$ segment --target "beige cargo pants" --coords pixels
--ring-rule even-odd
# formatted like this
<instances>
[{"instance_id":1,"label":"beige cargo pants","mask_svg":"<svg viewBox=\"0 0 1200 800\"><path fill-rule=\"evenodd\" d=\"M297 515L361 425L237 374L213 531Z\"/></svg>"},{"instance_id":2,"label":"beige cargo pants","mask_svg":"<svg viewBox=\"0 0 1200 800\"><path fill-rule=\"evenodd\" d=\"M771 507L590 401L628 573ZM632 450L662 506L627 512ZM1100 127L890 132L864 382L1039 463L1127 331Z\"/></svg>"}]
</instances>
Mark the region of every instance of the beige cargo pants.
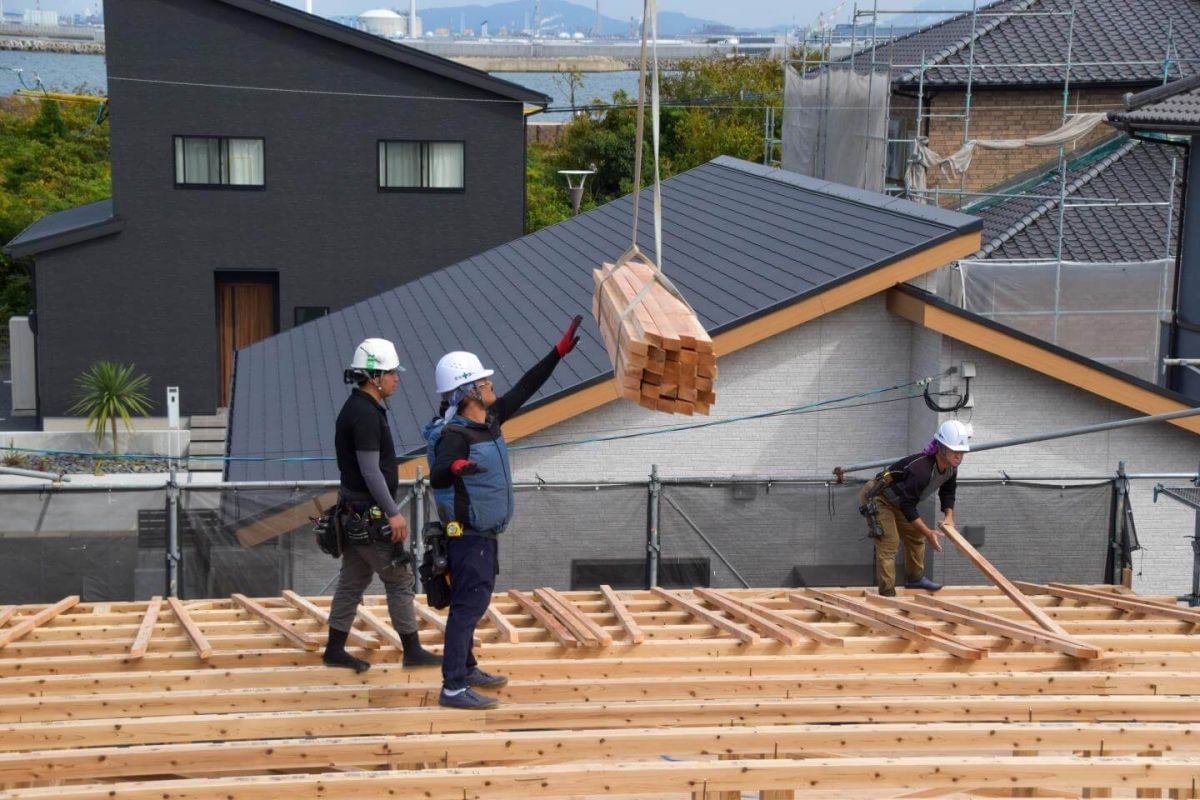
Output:
<instances>
[{"instance_id":1,"label":"beige cargo pants","mask_svg":"<svg viewBox=\"0 0 1200 800\"><path fill-rule=\"evenodd\" d=\"M905 580L919 580L924 574L924 565L926 537L917 527L907 521L902 512L890 504L879 494L874 499L877 505L879 522L884 536L875 542L877 584L881 594L893 594L896 585L895 563L901 539L905 548ZM860 504L865 503L867 494L874 489L876 482L873 478L865 485L860 493Z\"/></svg>"}]
</instances>

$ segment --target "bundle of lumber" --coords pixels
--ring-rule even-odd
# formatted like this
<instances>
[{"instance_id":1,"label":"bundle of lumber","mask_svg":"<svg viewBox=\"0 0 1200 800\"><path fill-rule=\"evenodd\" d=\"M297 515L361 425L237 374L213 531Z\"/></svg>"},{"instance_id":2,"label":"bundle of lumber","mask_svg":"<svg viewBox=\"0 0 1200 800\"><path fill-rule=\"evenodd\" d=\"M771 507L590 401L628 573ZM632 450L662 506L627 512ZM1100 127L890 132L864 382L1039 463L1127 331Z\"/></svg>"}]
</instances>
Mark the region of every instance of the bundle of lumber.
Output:
<instances>
[{"instance_id":1,"label":"bundle of lumber","mask_svg":"<svg viewBox=\"0 0 1200 800\"><path fill-rule=\"evenodd\" d=\"M715 401L716 358L712 341L690 308L654 278L653 267L637 261L627 261L619 266L606 263L594 271L593 313L604 339L623 397L652 410L690 415L697 413L706 415ZM621 316L647 284L651 284L640 300L626 316Z\"/></svg>"}]
</instances>

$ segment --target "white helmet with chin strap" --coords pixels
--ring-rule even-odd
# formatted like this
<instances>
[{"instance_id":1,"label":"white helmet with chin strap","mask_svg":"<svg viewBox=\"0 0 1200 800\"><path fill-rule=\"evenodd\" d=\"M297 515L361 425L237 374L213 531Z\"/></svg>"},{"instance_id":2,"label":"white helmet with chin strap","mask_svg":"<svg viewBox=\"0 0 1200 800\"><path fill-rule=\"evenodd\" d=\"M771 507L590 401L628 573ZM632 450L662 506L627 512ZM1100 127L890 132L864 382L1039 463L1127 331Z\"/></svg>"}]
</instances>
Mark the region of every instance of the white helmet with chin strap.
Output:
<instances>
[{"instance_id":1,"label":"white helmet with chin strap","mask_svg":"<svg viewBox=\"0 0 1200 800\"><path fill-rule=\"evenodd\" d=\"M957 420L949 420L941 424L934 438L949 450L966 453L970 451L969 438L972 434L971 426Z\"/></svg>"},{"instance_id":2,"label":"white helmet with chin strap","mask_svg":"<svg viewBox=\"0 0 1200 800\"><path fill-rule=\"evenodd\" d=\"M454 351L443 356L436 365L435 376L436 389L439 395L444 395L460 387L495 374L493 370L485 369L477 356L472 353L463 351Z\"/></svg>"},{"instance_id":3,"label":"white helmet with chin strap","mask_svg":"<svg viewBox=\"0 0 1200 800\"><path fill-rule=\"evenodd\" d=\"M357 383L370 378L376 374L394 371L403 372L395 346L391 341L380 338L367 338L357 346L352 357L350 367L344 372L344 378L347 383Z\"/></svg>"}]
</instances>

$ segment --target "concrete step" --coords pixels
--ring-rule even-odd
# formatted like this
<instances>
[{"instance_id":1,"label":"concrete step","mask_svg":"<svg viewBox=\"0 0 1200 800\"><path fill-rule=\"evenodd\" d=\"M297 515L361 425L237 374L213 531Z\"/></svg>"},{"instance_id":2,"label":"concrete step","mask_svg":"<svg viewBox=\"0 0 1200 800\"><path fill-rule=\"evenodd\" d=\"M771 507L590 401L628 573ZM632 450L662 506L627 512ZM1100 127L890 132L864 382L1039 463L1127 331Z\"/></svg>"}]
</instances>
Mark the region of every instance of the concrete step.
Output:
<instances>
[{"instance_id":1,"label":"concrete step","mask_svg":"<svg viewBox=\"0 0 1200 800\"><path fill-rule=\"evenodd\" d=\"M189 447L189 456L220 456L225 455L225 443L222 439L221 441L192 441Z\"/></svg>"},{"instance_id":2,"label":"concrete step","mask_svg":"<svg viewBox=\"0 0 1200 800\"><path fill-rule=\"evenodd\" d=\"M210 415L192 415L190 419L191 428L225 428L228 424L228 413L227 409L220 409L216 414Z\"/></svg>"},{"instance_id":3,"label":"concrete step","mask_svg":"<svg viewBox=\"0 0 1200 800\"><path fill-rule=\"evenodd\" d=\"M227 435L227 428L197 428L190 431L191 442L224 442Z\"/></svg>"},{"instance_id":4,"label":"concrete step","mask_svg":"<svg viewBox=\"0 0 1200 800\"><path fill-rule=\"evenodd\" d=\"M224 462L217 460L188 460L187 465L187 469L191 472L221 472L224 468Z\"/></svg>"}]
</instances>

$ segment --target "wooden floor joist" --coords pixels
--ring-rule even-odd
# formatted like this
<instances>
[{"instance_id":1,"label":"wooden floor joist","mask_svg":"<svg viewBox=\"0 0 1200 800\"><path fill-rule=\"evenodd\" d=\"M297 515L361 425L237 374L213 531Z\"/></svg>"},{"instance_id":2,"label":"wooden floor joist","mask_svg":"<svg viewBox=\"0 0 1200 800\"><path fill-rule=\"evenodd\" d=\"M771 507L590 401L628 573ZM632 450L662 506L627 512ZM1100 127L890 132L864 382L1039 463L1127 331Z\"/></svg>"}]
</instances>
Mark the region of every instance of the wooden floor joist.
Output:
<instances>
[{"instance_id":1,"label":"wooden floor joist","mask_svg":"<svg viewBox=\"0 0 1200 800\"><path fill-rule=\"evenodd\" d=\"M13 642L29 634L42 625L53 619L79 602L79 596L71 596L41 610L24 620L6 629L0 631L0 649L5 648Z\"/></svg>"},{"instance_id":2,"label":"wooden floor joist","mask_svg":"<svg viewBox=\"0 0 1200 800\"><path fill-rule=\"evenodd\" d=\"M377 797L475 798L604 796L612 799L758 796L768 799L982 796L1187 796L1200 768L1200 632L1161 597L1147 598L1102 587L1024 584L1022 598L1067 633L1047 631L999 587L948 587L937 594L901 590L894 600L861 589L516 591L494 596L475 651L482 668L509 677L493 711L465 712L438 707L438 670L405 668L390 652L365 649L366 642L400 645L382 596L367 597L359 612L370 633L357 632L371 671L331 669L282 631L319 640L327 627L329 599L298 595L180 601L167 597L174 619L152 603L81 603L14 607L12 618L27 630L0 652L0 799L124 800ZM446 618L431 611L419 636L434 650L441 645ZM139 658L132 640L148 645Z\"/></svg>"},{"instance_id":3,"label":"wooden floor joist","mask_svg":"<svg viewBox=\"0 0 1200 800\"><path fill-rule=\"evenodd\" d=\"M319 642L316 637L299 629L262 605L239 593L235 593L231 596L234 601L268 625L281 633L284 637L304 650L316 650L319 646Z\"/></svg>"},{"instance_id":4,"label":"wooden floor joist","mask_svg":"<svg viewBox=\"0 0 1200 800\"><path fill-rule=\"evenodd\" d=\"M162 604L162 596L155 596L150 601L140 626L130 649L130 658L140 658L144 656L148 649Z\"/></svg>"},{"instance_id":5,"label":"wooden floor joist","mask_svg":"<svg viewBox=\"0 0 1200 800\"><path fill-rule=\"evenodd\" d=\"M324 626L328 626L329 612L319 607L307 599L290 590L284 590L283 599L291 606L305 612ZM378 649L381 645L379 639L356 630L352 627L348 633L348 643L371 649Z\"/></svg>"}]
</instances>

